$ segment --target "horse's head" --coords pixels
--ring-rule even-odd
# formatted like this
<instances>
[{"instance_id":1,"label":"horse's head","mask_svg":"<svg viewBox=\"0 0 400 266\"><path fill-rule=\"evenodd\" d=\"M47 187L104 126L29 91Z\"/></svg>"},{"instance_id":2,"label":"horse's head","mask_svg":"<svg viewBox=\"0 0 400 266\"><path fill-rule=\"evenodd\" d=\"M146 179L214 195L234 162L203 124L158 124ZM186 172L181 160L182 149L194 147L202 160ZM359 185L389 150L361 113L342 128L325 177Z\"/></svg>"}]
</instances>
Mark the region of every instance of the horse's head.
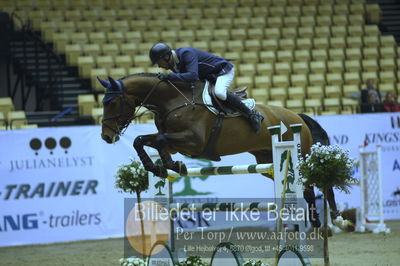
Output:
<instances>
[{"instance_id":1,"label":"horse's head","mask_svg":"<svg viewBox=\"0 0 400 266\"><path fill-rule=\"evenodd\" d=\"M102 101L103 101L104 111L103 109L102 132L101 136L105 142L109 143L113 143L119 140L120 136L130 123L134 117L134 115L136 104L134 100L130 99L125 95L123 90L124 86L122 80L115 80L109 76L109 81L103 80L99 78L98 79L102 86L106 88L104 97Z\"/></svg>"}]
</instances>

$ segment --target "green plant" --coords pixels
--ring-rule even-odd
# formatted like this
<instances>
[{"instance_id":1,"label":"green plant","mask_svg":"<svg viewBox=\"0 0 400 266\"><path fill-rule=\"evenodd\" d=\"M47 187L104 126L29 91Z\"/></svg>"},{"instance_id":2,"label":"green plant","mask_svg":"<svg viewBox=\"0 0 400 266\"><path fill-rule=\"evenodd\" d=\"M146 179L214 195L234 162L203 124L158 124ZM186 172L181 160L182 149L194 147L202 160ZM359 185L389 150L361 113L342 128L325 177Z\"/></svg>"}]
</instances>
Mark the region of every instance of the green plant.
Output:
<instances>
[{"instance_id":1,"label":"green plant","mask_svg":"<svg viewBox=\"0 0 400 266\"><path fill-rule=\"evenodd\" d=\"M131 163L129 164L121 165L117 171L115 176L116 180L115 183L115 187L119 189L124 192L131 193L139 193L148 189L148 173L143 167L141 162L130 159Z\"/></svg>"},{"instance_id":2,"label":"green plant","mask_svg":"<svg viewBox=\"0 0 400 266\"><path fill-rule=\"evenodd\" d=\"M186 260L179 263L179 266L209 266L209 264L202 261L200 257L198 256L189 256Z\"/></svg>"},{"instance_id":3,"label":"green plant","mask_svg":"<svg viewBox=\"0 0 400 266\"><path fill-rule=\"evenodd\" d=\"M350 184L355 183L357 180L353 178L351 174L355 161L349 157L349 152L342 149L338 145L324 146L319 143L317 143L311 146L311 154L306 156L305 160L301 159L299 160L298 165L301 175L300 182L307 186L316 186L324 192L325 188L334 187L349 194L349 188Z\"/></svg>"}]
</instances>

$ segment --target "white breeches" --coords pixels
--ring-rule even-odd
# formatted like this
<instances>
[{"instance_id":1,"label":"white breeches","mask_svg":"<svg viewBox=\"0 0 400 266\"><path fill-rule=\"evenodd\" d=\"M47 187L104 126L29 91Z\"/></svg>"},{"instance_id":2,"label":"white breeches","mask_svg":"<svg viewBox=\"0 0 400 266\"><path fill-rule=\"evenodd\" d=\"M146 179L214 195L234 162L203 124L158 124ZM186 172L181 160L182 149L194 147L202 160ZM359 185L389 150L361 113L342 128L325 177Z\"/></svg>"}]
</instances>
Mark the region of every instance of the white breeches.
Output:
<instances>
[{"instance_id":1,"label":"white breeches","mask_svg":"<svg viewBox=\"0 0 400 266\"><path fill-rule=\"evenodd\" d=\"M227 92L234 78L234 69L233 67L230 71L225 74L220 76L216 79L215 90L215 95L221 100L225 101L227 97Z\"/></svg>"}]
</instances>

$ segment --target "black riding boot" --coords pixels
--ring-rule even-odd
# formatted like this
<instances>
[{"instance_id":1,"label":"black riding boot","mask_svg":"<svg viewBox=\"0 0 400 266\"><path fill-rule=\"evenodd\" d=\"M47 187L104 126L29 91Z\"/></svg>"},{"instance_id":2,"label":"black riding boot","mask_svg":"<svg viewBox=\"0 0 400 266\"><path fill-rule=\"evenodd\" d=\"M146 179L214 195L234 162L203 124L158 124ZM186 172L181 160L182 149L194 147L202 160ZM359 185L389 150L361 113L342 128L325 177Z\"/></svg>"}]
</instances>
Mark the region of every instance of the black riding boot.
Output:
<instances>
[{"instance_id":1,"label":"black riding boot","mask_svg":"<svg viewBox=\"0 0 400 266\"><path fill-rule=\"evenodd\" d=\"M242 102L238 96L231 92L228 92L226 102L239 111L243 114L244 114L246 118L248 118L250 123L252 127L256 133L259 133L261 126L261 124L264 118L259 112L255 110L251 110L243 103Z\"/></svg>"}]
</instances>

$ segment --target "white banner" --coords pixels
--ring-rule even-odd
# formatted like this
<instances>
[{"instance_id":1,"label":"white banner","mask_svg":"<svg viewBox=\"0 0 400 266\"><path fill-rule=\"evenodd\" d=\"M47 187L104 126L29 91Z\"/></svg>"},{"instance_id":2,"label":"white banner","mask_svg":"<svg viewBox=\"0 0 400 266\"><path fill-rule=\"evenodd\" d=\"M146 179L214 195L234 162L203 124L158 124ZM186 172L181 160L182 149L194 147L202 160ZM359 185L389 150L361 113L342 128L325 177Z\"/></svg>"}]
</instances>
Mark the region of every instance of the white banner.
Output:
<instances>
[{"instance_id":1,"label":"white banner","mask_svg":"<svg viewBox=\"0 0 400 266\"><path fill-rule=\"evenodd\" d=\"M131 125L120 141L115 144L106 144L100 137L101 130L99 126L91 126L56 128L45 128L9 131L0 131L0 246L7 246L117 237L122 237L124 232L123 197L130 195L118 193L114 186L114 175L119 165L129 163L129 157L138 158L132 144L135 136L157 132L154 125ZM367 141L372 145L382 145L382 153L384 213L386 219L400 219L400 114L348 115L316 117L329 134L332 144L337 144L350 150L352 157L358 158L358 146ZM273 181L259 174L237 175L213 176L197 178L181 178L174 186L175 196L229 198L274 198ZM232 165L256 163L254 157L248 153L223 157L220 162L186 158L178 154L172 156L176 160L184 160L189 167ZM337 201L344 207L358 207L360 199L358 187L354 187L349 195L337 192Z\"/></svg>"}]
</instances>

